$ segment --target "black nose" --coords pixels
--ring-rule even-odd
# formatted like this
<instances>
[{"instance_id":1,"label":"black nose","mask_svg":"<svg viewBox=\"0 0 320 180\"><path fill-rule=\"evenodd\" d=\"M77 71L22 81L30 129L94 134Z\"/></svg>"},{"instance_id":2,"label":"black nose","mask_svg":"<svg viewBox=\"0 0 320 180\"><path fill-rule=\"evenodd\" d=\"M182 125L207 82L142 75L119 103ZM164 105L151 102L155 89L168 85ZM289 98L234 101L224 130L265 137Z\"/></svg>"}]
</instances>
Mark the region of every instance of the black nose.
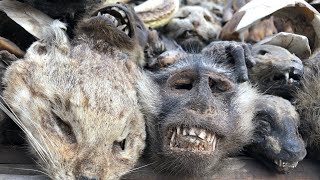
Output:
<instances>
[{"instance_id":1,"label":"black nose","mask_svg":"<svg viewBox=\"0 0 320 180\"><path fill-rule=\"evenodd\" d=\"M78 180L98 180L98 178L92 177L82 176L82 175L78 177Z\"/></svg>"}]
</instances>

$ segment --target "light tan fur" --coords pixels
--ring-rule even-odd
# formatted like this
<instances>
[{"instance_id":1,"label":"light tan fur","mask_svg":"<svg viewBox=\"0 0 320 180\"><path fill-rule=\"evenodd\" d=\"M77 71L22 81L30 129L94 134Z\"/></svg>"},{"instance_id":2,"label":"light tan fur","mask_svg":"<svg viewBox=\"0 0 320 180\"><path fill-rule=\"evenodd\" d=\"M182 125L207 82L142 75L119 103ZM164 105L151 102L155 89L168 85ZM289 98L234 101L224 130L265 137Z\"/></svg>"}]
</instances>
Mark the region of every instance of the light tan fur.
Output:
<instances>
[{"instance_id":1,"label":"light tan fur","mask_svg":"<svg viewBox=\"0 0 320 180\"><path fill-rule=\"evenodd\" d=\"M145 132L144 120L139 108L135 84L141 78L145 78L134 60L130 59L131 56L114 47L112 55L104 53L92 48L96 45L78 39L77 44L71 45L63 30L64 26L56 20L46 33L45 38L36 42L28 49L25 58L13 63L6 72L3 82L5 86L4 97L16 116L10 115L27 135L29 143L36 154L43 169L52 179L59 179L68 180L77 179L82 176L90 178L103 179L117 179L132 168L144 148ZM115 144L125 139L125 149L123 150ZM93 41L91 43L98 43Z\"/></svg>"}]
</instances>

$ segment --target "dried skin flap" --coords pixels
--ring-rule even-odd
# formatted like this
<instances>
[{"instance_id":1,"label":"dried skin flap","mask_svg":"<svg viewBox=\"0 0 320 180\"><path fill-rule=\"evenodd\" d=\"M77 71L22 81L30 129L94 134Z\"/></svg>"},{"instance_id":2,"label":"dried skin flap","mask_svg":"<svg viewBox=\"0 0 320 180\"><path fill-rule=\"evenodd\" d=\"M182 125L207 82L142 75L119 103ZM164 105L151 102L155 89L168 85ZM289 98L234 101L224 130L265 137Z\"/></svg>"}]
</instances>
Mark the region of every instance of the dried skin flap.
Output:
<instances>
[{"instance_id":1,"label":"dried skin flap","mask_svg":"<svg viewBox=\"0 0 320 180\"><path fill-rule=\"evenodd\" d=\"M299 17L303 16L306 22L303 23L309 23L313 28L314 32L314 37L307 36L311 44L311 49L316 52L319 48L318 44L320 35L320 17L319 12L306 2L302 0L253 0L241 8L234 16L225 26L222 33L221 38L229 38L237 36L242 32L247 29L259 20L266 17L270 15L281 16L287 17L293 21L295 26L299 26L302 21L296 22L295 21L299 15ZM304 33L304 31L301 32L297 30L297 33ZM304 28L302 27L301 27L295 29L302 29Z\"/></svg>"},{"instance_id":2,"label":"dried skin flap","mask_svg":"<svg viewBox=\"0 0 320 180\"><path fill-rule=\"evenodd\" d=\"M44 28L49 26L53 21L53 19L48 16L40 11L30 6L23 3L21 3L17 1L3 0L4 1L0 1L0 10L6 13L9 18L10 18L22 27L28 32L37 38L40 39L42 38L44 32Z\"/></svg>"},{"instance_id":3,"label":"dried skin flap","mask_svg":"<svg viewBox=\"0 0 320 180\"><path fill-rule=\"evenodd\" d=\"M286 49L290 52L293 53L302 59L306 59L310 57L311 53L308 38L304 36L296 34L284 32L283 32L276 34L273 36L268 37L264 39L257 43L258 44L260 45L265 44L274 45L282 47Z\"/></svg>"}]
</instances>

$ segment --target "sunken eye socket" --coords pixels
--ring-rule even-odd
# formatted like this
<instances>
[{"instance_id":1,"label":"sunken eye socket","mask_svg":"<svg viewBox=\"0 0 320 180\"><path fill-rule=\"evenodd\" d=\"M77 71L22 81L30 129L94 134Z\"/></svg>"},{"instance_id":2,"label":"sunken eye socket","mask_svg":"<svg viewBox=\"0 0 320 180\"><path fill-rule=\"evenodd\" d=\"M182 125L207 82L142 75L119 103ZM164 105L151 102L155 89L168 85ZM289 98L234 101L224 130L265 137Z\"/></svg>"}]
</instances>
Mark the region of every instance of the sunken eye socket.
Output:
<instances>
[{"instance_id":1,"label":"sunken eye socket","mask_svg":"<svg viewBox=\"0 0 320 180\"><path fill-rule=\"evenodd\" d=\"M231 90L232 90L233 86L231 82L228 81L221 78L213 78L209 77L209 85L212 92L213 93L220 93L227 92Z\"/></svg>"},{"instance_id":2,"label":"sunken eye socket","mask_svg":"<svg viewBox=\"0 0 320 180\"><path fill-rule=\"evenodd\" d=\"M187 91L191 90L194 86L194 84L196 76L193 72L187 71L183 71L185 72L181 72L170 77L167 82L169 87L171 90L180 91Z\"/></svg>"},{"instance_id":3,"label":"sunken eye socket","mask_svg":"<svg viewBox=\"0 0 320 180\"><path fill-rule=\"evenodd\" d=\"M191 79L180 79L178 80L172 85L172 89L181 90L191 90L193 87L193 80Z\"/></svg>"}]
</instances>

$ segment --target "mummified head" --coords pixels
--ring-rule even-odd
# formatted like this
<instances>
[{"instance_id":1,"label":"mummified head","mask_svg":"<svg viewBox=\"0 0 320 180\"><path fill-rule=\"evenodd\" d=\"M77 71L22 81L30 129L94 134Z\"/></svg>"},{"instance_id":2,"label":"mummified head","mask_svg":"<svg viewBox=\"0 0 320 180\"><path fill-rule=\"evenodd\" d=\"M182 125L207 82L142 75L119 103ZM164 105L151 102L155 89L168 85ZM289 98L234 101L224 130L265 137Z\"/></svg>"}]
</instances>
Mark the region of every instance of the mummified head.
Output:
<instances>
[{"instance_id":1,"label":"mummified head","mask_svg":"<svg viewBox=\"0 0 320 180\"><path fill-rule=\"evenodd\" d=\"M277 96L268 95L262 95L259 99L256 106L256 114L253 121L256 123L255 137L253 143L248 148L249 153L271 168L283 173L288 171L296 167L299 161L303 160L306 155L306 148L303 140L298 131L298 127L300 123L299 116L294 107L289 101Z\"/></svg>"},{"instance_id":2,"label":"mummified head","mask_svg":"<svg viewBox=\"0 0 320 180\"><path fill-rule=\"evenodd\" d=\"M137 65L142 59L132 59L138 51L136 47L122 49L116 44L108 44L107 37L102 36L104 31L116 35L122 43L136 36L113 27L108 23L103 27L103 22L108 22L110 16L99 15L90 18L82 23L78 32L82 32L81 37L70 45L67 37L63 31L60 23L56 22L51 26L45 34L45 38L34 43L28 50L24 59L13 63L7 70L4 81L5 88L4 95L5 99L17 117L12 117L21 127L26 134L31 146L39 160L45 172L53 179L117 179L133 167L144 147L145 133L145 126L143 117L139 109L135 84L142 75ZM99 32L100 38L96 38L94 32ZM139 46L134 40L129 43ZM102 47L110 51L100 51Z\"/></svg>"},{"instance_id":3,"label":"mummified head","mask_svg":"<svg viewBox=\"0 0 320 180\"><path fill-rule=\"evenodd\" d=\"M254 88L249 85L248 82L238 83L236 73L228 65L216 63L220 56L208 56L201 54L187 54L183 53L180 57L176 56L176 61L167 67L150 72L154 85L150 90L142 89L141 98L147 119L147 147L145 151L146 157L150 162L154 163L154 169L159 172L166 172L172 175L187 176L189 175L200 176L213 173L221 159L238 150L250 140L254 128L251 121L254 109L254 104L257 94Z\"/></svg>"}]
</instances>

